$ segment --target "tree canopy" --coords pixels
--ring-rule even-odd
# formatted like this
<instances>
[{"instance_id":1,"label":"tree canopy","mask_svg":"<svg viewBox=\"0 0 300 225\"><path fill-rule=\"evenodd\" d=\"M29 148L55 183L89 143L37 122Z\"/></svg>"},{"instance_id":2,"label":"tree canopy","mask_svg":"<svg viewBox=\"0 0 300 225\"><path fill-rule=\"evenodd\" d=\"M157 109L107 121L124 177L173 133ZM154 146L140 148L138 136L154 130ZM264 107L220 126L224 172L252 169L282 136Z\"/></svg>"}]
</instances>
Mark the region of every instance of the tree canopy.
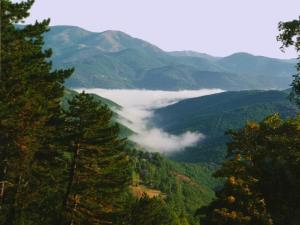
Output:
<instances>
[{"instance_id":1,"label":"tree canopy","mask_svg":"<svg viewBox=\"0 0 300 225\"><path fill-rule=\"evenodd\" d=\"M13 4L10 0L1 0L1 67L0 91L0 223L9 225L16 224L34 225L39 224L111 224L121 209L122 195L128 186L130 175L129 161L125 152L125 141L118 138L118 127L112 123L110 110L83 93L73 98L69 103L69 109L64 111L61 105L61 101L64 94L64 82L72 73L74 69L56 70L52 68L51 57L52 53L51 49L44 49L44 33L48 31L49 19L31 25L19 26L29 14L29 10L35 1L31 0Z\"/></svg>"},{"instance_id":2,"label":"tree canopy","mask_svg":"<svg viewBox=\"0 0 300 225\"><path fill-rule=\"evenodd\" d=\"M286 48L293 46L298 54L297 72L294 76L294 81L293 79L291 97L293 99L300 105L300 74L299 76L300 70L300 15L299 18L291 21L285 22L280 22L278 28L281 33L277 36L277 40L283 42L281 48L283 52Z\"/></svg>"}]
</instances>

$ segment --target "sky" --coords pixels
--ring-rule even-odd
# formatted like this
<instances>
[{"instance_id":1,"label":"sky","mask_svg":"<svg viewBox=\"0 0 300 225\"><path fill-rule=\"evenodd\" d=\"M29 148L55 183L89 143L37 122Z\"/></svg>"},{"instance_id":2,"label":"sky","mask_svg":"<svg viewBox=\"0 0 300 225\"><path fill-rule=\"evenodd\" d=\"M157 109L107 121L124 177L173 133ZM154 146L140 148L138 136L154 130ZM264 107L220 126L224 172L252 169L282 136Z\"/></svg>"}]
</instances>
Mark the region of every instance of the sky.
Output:
<instances>
[{"instance_id":1,"label":"sky","mask_svg":"<svg viewBox=\"0 0 300 225\"><path fill-rule=\"evenodd\" d=\"M142 90L132 89L131 90L125 89L100 89L76 89L79 93L83 90L87 93L93 93L109 99L123 107L120 109L113 109L119 116L119 122L134 131L135 133L128 138L143 147L145 147L148 151L157 152L168 154L183 150L188 147L194 146L205 138L205 135L194 131L189 131L189 130L178 135L171 134L154 125L151 121L154 115L153 110L161 107L166 106L187 98L198 97L223 92L219 89L206 89L196 90L174 91Z\"/></svg>"},{"instance_id":2,"label":"sky","mask_svg":"<svg viewBox=\"0 0 300 225\"><path fill-rule=\"evenodd\" d=\"M27 22L29 23L46 18L51 18L51 25L72 25L81 27L91 31L100 32L106 30L120 30L130 35L147 41L167 51L191 50L210 54L216 56L226 56L236 52L247 52L257 55L261 55L278 58L293 58L297 55L292 49L284 54L279 50L280 44L276 40L278 22L296 19L300 14L300 0L294 0L83 0L37 0L31 10L31 15Z\"/></svg>"}]
</instances>

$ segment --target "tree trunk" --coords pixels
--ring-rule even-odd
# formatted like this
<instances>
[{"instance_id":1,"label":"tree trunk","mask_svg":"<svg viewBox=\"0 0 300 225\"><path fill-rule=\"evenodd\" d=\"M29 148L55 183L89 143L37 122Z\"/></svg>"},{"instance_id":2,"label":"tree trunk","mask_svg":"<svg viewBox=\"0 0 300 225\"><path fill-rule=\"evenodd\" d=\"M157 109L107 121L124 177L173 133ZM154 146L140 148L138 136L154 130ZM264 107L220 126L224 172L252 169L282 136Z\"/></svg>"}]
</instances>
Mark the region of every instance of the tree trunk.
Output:
<instances>
[{"instance_id":1,"label":"tree trunk","mask_svg":"<svg viewBox=\"0 0 300 225\"><path fill-rule=\"evenodd\" d=\"M5 225L12 225L15 219L17 206L17 200L20 190L21 183L22 177L23 176L19 175L16 180L15 185L15 189L12 196L13 200L9 208L6 219Z\"/></svg>"},{"instance_id":2,"label":"tree trunk","mask_svg":"<svg viewBox=\"0 0 300 225\"><path fill-rule=\"evenodd\" d=\"M79 197L76 193L74 196L74 205L72 211L74 213L76 211L78 203L79 203ZM72 217L70 225L74 225L74 217Z\"/></svg>"},{"instance_id":3,"label":"tree trunk","mask_svg":"<svg viewBox=\"0 0 300 225\"><path fill-rule=\"evenodd\" d=\"M7 165L5 165L3 171L3 178L2 178L3 180L1 182L0 199L0 211L2 208L3 203L4 199L5 189L5 184L6 182L5 177L7 170Z\"/></svg>"},{"instance_id":4,"label":"tree trunk","mask_svg":"<svg viewBox=\"0 0 300 225\"><path fill-rule=\"evenodd\" d=\"M65 195L63 200L62 211L60 215L59 222L60 225L64 224L63 223L63 215L67 209L69 196L70 196L72 188L74 181L76 170L77 164L77 160L79 153L80 148L80 144L76 144L76 149L75 147L73 157L71 165L69 172L69 177L67 186ZM73 217L72 220L73 222Z\"/></svg>"}]
</instances>

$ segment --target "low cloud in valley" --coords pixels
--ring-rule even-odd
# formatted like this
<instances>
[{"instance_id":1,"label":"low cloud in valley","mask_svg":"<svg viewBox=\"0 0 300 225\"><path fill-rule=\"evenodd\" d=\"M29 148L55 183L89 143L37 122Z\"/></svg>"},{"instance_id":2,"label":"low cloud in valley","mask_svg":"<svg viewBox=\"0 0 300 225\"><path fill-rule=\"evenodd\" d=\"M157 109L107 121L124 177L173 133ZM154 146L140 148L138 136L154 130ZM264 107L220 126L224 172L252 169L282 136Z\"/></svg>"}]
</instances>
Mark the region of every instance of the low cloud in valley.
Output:
<instances>
[{"instance_id":1,"label":"low cloud in valley","mask_svg":"<svg viewBox=\"0 0 300 225\"><path fill-rule=\"evenodd\" d=\"M185 90L179 91L165 91L147 90L125 89L95 89L84 89L88 93L93 93L103 97L109 99L122 106L122 110L114 109L120 116L118 120L136 133L128 138L150 151L164 153L166 154L182 150L195 145L205 137L202 133L188 131L178 135L173 135L159 128L151 126L150 122L153 115L153 110L158 108L173 104L181 100L189 98L202 96L222 92L222 90L218 89ZM83 89L77 89L77 91L82 91Z\"/></svg>"}]
</instances>

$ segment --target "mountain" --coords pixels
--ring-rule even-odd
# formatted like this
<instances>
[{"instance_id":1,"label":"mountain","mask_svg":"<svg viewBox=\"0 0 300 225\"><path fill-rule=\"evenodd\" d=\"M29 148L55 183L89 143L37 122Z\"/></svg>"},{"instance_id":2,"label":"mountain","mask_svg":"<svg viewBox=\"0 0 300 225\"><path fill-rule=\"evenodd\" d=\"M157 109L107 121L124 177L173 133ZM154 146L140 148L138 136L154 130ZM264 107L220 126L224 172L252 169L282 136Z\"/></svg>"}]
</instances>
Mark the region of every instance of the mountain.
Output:
<instances>
[{"instance_id":1,"label":"mountain","mask_svg":"<svg viewBox=\"0 0 300 225\"><path fill-rule=\"evenodd\" d=\"M291 75L294 71L294 67L293 60L283 60L251 55L246 53L239 53L226 57L215 57L202 53L189 51L175 52L166 52L155 46L147 42L124 33L120 31L114 31L110 30L98 33L88 31L78 27L68 26L53 26L45 36L45 45L53 49L53 63L55 67L75 67L75 73L67 81L67 86L74 87L123 88L138 88L172 90L189 89L212 88L221 88L227 90L262 89L283 89L288 87L292 80Z\"/></svg>"},{"instance_id":2,"label":"mountain","mask_svg":"<svg viewBox=\"0 0 300 225\"><path fill-rule=\"evenodd\" d=\"M195 98L184 100L166 107L155 110L153 123L167 131L176 134L184 132L188 130L200 132L205 135L205 139L196 146L189 148L182 152L170 156L170 158L180 161L193 162L199 162L218 163L223 160L226 152L226 142L230 139L223 134L230 129L237 129L241 127L248 121L260 121L267 116L278 111L283 118L294 116L298 111L296 106L289 102L287 93L280 91L242 91L234 92L230 91L217 94Z\"/></svg>"},{"instance_id":3,"label":"mountain","mask_svg":"<svg viewBox=\"0 0 300 225\"><path fill-rule=\"evenodd\" d=\"M237 74L241 74L245 76L252 76L257 79L261 82L266 83L264 82L269 82L269 85L275 87L280 84L284 86L288 87L291 82L286 76L286 72L289 71L291 75L296 64L290 64L289 70L286 63L292 62L293 61L288 61L260 56L254 56L250 54L246 53L237 53L221 59L217 62L229 71Z\"/></svg>"}]
</instances>

